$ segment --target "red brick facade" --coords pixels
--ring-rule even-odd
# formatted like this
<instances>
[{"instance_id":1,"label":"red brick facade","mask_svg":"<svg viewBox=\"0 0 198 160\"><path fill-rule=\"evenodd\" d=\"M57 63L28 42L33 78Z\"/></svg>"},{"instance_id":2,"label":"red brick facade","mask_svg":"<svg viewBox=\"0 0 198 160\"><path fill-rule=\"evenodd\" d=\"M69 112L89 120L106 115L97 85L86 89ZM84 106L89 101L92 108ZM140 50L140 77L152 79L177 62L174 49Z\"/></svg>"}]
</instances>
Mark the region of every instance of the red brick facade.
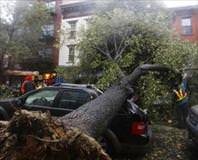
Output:
<instances>
[{"instance_id":1,"label":"red brick facade","mask_svg":"<svg viewBox=\"0 0 198 160\"><path fill-rule=\"evenodd\" d=\"M193 42L198 42L198 6L191 6L187 7L175 8L173 11L175 15L173 21L172 27L175 28L176 31L179 35L182 40L187 40ZM186 18L191 20L191 24L187 27L191 27L191 34L184 34L183 28L185 24L183 23L182 25L182 20L185 20Z\"/></svg>"}]
</instances>

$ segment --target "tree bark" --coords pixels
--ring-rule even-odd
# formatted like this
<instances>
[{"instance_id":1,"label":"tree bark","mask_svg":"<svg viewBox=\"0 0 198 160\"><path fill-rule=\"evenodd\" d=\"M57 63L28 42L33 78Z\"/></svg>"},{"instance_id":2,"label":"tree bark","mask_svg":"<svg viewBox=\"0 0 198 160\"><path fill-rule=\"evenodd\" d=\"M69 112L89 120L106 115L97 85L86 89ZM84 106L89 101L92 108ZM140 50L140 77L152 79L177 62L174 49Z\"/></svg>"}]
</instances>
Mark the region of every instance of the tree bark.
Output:
<instances>
[{"instance_id":1,"label":"tree bark","mask_svg":"<svg viewBox=\"0 0 198 160\"><path fill-rule=\"evenodd\" d=\"M126 98L129 93L126 88L116 85L107 90L106 92L99 97L94 100L89 102L78 109L69 114L62 117L58 120L66 127L67 125L79 128L84 132L95 138L99 136L104 130L108 123L117 112L124 102Z\"/></svg>"}]
</instances>

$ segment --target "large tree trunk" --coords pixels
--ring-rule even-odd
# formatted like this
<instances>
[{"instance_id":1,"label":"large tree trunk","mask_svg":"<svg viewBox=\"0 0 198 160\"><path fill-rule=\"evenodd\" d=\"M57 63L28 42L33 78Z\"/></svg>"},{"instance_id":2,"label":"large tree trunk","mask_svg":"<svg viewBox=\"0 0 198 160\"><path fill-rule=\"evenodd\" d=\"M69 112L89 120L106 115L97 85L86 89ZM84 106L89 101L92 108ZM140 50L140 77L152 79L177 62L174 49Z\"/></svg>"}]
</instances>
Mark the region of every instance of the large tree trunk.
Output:
<instances>
[{"instance_id":1,"label":"large tree trunk","mask_svg":"<svg viewBox=\"0 0 198 160\"><path fill-rule=\"evenodd\" d=\"M132 92L131 86L134 84L141 74L148 70L163 70L168 71L167 67L155 65L145 65L135 69L132 74L124 78L117 84L108 89L104 94L92 101L87 103L71 113L54 121L46 114L42 114L37 112L33 114L32 112L21 111L17 112L10 122L6 125L5 123L1 125L0 148L0 159L5 160L32 160L37 159L50 160L77 159L81 160L85 159L90 160L94 159L109 160L110 158L101 148L100 146L92 137L96 138L101 135L107 126L107 124L118 111L126 99Z\"/></svg>"},{"instance_id":2,"label":"large tree trunk","mask_svg":"<svg viewBox=\"0 0 198 160\"><path fill-rule=\"evenodd\" d=\"M96 137L100 135L103 131L109 121L115 114L117 112L124 102L128 94L127 89L123 87L119 86L116 85L107 90L106 92L99 97L94 100L90 102L89 102L73 112L59 119L65 127L69 125L70 126L77 127L81 129L84 132L88 134L93 137Z\"/></svg>"},{"instance_id":3,"label":"large tree trunk","mask_svg":"<svg viewBox=\"0 0 198 160\"><path fill-rule=\"evenodd\" d=\"M80 128L82 131L88 134L93 137L98 137L96 136L102 135L101 134L107 126L107 124L115 115L123 104L126 99L133 91L132 87L143 73L148 73L148 71L158 71L165 72L172 71L171 69L166 66L162 65L151 65L147 64L136 68L130 75L125 77L121 79L120 83L116 84L110 88L103 94L99 97L92 101L82 106L78 109L69 114L64 116L59 119L62 123L63 124L67 126L72 126Z\"/></svg>"}]
</instances>

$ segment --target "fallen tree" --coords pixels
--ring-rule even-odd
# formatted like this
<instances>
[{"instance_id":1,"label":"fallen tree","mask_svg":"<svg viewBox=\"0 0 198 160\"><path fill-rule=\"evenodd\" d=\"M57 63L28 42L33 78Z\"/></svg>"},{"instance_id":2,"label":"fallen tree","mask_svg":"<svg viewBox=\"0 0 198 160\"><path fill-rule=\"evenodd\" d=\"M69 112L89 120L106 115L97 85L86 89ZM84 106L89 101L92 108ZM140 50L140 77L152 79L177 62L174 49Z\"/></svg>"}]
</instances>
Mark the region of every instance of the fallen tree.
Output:
<instances>
[{"instance_id":1,"label":"fallen tree","mask_svg":"<svg viewBox=\"0 0 198 160\"><path fill-rule=\"evenodd\" d=\"M141 75L150 71L171 71L168 67L160 65L142 65L144 66L137 67L132 74L123 78L106 91L106 92L94 100L85 104L76 110L58 119L52 119L47 113L20 111L16 112L12 119L8 122L1 123L0 138L0 160L36 160L40 159L45 160L73 160L77 159L82 160L91 160L96 159L105 160L109 160L110 158L103 150L101 147L94 139L99 137L105 130L109 121L114 117L128 96L132 94L133 90L133 85Z\"/></svg>"}]
</instances>

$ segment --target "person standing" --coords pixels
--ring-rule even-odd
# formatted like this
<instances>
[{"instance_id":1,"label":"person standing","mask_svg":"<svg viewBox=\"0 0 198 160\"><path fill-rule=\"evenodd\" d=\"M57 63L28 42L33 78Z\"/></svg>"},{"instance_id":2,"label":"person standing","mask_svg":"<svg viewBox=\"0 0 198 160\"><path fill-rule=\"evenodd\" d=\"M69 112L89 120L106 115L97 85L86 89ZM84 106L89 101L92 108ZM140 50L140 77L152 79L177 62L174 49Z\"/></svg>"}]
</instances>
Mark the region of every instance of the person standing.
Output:
<instances>
[{"instance_id":1,"label":"person standing","mask_svg":"<svg viewBox=\"0 0 198 160\"><path fill-rule=\"evenodd\" d=\"M32 90L36 89L36 88L35 84L33 80L33 76L31 75L27 76L26 76L23 83L22 83L21 87L20 91L21 89L21 94L24 94Z\"/></svg>"},{"instance_id":2,"label":"person standing","mask_svg":"<svg viewBox=\"0 0 198 160\"><path fill-rule=\"evenodd\" d=\"M175 95L175 101L176 111L178 123L178 127L181 128L185 128L186 126L186 119L188 114L189 106L189 98L187 90L187 77L185 74L184 77L180 85L176 87L173 91Z\"/></svg>"}]
</instances>

